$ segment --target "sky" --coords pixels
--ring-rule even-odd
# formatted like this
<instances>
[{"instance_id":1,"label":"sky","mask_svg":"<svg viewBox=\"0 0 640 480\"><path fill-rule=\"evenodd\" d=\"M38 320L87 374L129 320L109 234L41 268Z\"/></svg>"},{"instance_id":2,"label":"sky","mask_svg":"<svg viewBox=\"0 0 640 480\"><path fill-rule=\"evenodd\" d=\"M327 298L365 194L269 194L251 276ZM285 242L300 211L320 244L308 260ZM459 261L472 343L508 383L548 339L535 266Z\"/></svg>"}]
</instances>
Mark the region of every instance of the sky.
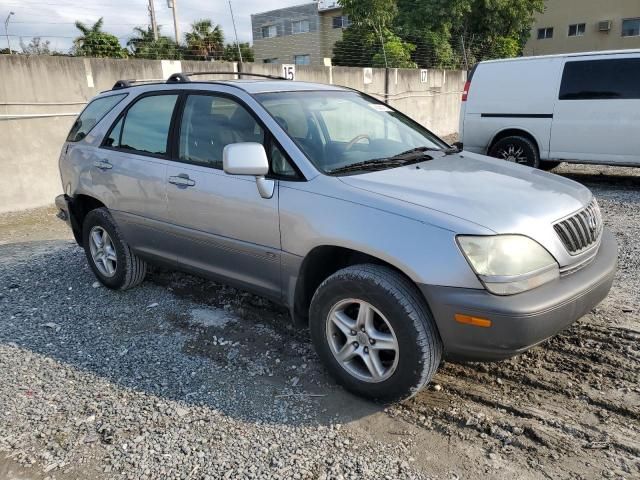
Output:
<instances>
[{"instance_id":1,"label":"sky","mask_svg":"<svg viewBox=\"0 0 640 480\"><path fill-rule=\"evenodd\" d=\"M18 49L21 37L26 44L35 36L39 36L44 40L49 40L51 49L66 51L71 47L73 39L79 35L73 23L77 20L90 25L104 16L103 30L118 36L123 46L135 26L145 26L149 24L148 8L148 0L0 0L0 49L7 47L4 26L4 22L10 11L14 12L9 24L10 41L13 49ZM228 0L176 0L178 5L178 16L182 37L193 21L203 18L211 19L215 23L220 24L225 34L225 42L234 42L233 27L229 10ZM251 14L310 2L313 0L232 0L232 4L240 42L251 41ZM167 0L154 0L157 20L162 34L174 37L172 10L167 7Z\"/></svg>"}]
</instances>

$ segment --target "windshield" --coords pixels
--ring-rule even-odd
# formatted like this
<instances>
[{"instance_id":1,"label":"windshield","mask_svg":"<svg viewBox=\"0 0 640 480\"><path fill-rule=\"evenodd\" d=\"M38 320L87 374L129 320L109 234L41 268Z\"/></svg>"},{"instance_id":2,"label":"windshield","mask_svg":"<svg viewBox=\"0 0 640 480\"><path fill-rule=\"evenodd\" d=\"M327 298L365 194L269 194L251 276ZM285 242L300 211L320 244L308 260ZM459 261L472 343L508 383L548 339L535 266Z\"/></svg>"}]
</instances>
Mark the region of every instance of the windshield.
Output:
<instances>
[{"instance_id":1,"label":"windshield","mask_svg":"<svg viewBox=\"0 0 640 480\"><path fill-rule=\"evenodd\" d=\"M297 144L315 166L325 173L345 171L351 166L379 163L380 167L391 168L396 165L388 160L411 150L446 150L448 145L426 129L407 117L393 110L386 105L356 92L308 91L304 92L278 92L255 95L258 100Z\"/></svg>"}]
</instances>

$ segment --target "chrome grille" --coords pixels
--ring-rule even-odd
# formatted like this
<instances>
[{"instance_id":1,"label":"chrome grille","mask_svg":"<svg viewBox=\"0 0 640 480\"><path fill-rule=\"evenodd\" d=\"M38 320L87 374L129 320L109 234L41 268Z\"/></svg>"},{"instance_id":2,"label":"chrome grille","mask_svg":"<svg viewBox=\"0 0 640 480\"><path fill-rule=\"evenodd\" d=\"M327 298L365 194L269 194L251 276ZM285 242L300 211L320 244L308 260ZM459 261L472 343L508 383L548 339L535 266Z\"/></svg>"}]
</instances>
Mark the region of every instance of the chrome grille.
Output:
<instances>
[{"instance_id":1,"label":"chrome grille","mask_svg":"<svg viewBox=\"0 0 640 480\"><path fill-rule=\"evenodd\" d=\"M578 254L588 249L596 243L600 237L603 228L603 224L601 214L597 202L594 198L589 205L577 213L569 217L554 224L554 228L568 252L572 255Z\"/></svg>"}]
</instances>

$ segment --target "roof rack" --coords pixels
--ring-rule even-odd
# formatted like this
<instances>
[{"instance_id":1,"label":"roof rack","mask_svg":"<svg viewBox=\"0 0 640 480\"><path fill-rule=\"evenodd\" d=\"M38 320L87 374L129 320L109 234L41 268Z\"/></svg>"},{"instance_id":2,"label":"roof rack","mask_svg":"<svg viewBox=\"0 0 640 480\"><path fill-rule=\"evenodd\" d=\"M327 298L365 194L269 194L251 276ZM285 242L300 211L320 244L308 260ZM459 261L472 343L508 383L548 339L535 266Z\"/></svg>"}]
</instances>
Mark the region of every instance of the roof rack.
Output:
<instances>
[{"instance_id":1,"label":"roof rack","mask_svg":"<svg viewBox=\"0 0 640 480\"><path fill-rule=\"evenodd\" d=\"M116 90L130 87L137 83L154 82L162 82L164 79L123 79L116 82L112 88L112 90Z\"/></svg>"},{"instance_id":2,"label":"roof rack","mask_svg":"<svg viewBox=\"0 0 640 480\"><path fill-rule=\"evenodd\" d=\"M286 78L279 76L260 74L250 73L246 72L224 71L209 71L205 72L178 73L173 74L167 79L166 83L180 83L191 82L190 77L194 76L207 75L233 75L254 77L271 79L282 80L287 80Z\"/></svg>"}]
</instances>

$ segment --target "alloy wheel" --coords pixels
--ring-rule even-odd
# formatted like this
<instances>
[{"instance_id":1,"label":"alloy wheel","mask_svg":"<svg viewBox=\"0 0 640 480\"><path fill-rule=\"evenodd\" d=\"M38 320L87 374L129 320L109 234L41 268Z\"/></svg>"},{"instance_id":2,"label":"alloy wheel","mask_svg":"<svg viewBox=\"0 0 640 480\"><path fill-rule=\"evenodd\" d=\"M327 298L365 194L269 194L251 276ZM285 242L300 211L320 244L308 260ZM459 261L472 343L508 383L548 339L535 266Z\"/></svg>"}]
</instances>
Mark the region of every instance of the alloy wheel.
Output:
<instances>
[{"instance_id":1,"label":"alloy wheel","mask_svg":"<svg viewBox=\"0 0 640 480\"><path fill-rule=\"evenodd\" d=\"M117 256L113 242L107 231L103 228L99 226L94 226L91 230L89 236L90 250L93 262L96 267L101 274L106 277L112 277L116 274L117 260Z\"/></svg>"},{"instance_id":2,"label":"alloy wheel","mask_svg":"<svg viewBox=\"0 0 640 480\"><path fill-rule=\"evenodd\" d=\"M389 322L383 314L368 302L356 299L347 299L339 302L331 308L326 324L326 337L332 353L342 368L360 380L371 383L381 382L389 378L397 368L399 356L399 345L395 334Z\"/></svg>"}]
</instances>

